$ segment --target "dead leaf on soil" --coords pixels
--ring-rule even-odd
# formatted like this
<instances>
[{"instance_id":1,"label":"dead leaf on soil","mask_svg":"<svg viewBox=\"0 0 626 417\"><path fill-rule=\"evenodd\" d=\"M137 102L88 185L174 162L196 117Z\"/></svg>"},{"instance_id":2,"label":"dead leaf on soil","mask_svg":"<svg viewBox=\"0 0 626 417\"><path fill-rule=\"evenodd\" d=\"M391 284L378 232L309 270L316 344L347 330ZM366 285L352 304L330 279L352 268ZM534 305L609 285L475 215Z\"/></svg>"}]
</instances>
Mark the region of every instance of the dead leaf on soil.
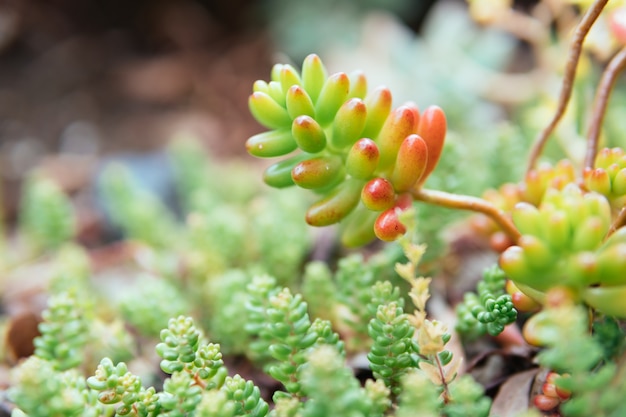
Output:
<instances>
[{"instance_id":1,"label":"dead leaf on soil","mask_svg":"<svg viewBox=\"0 0 626 417\"><path fill-rule=\"evenodd\" d=\"M528 410L529 406L529 400L530 388L539 369L535 368L526 371L520 372L511 376L501 387L493 402L491 409L490 416L507 417L517 416L522 412Z\"/></svg>"}]
</instances>

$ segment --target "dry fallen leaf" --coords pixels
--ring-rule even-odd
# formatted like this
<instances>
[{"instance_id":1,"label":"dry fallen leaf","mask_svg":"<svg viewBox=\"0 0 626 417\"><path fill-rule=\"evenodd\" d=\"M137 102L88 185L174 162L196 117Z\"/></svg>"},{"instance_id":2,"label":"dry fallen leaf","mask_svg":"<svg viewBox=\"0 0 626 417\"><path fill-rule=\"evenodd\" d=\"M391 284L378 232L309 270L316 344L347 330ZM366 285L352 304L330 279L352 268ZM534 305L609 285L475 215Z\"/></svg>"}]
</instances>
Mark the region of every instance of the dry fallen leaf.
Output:
<instances>
[{"instance_id":1,"label":"dry fallen leaf","mask_svg":"<svg viewBox=\"0 0 626 417\"><path fill-rule=\"evenodd\" d=\"M529 370L517 373L511 376L501 387L494 399L491 409L490 416L507 417L513 417L529 409L529 402L530 388L539 369L535 368Z\"/></svg>"}]
</instances>

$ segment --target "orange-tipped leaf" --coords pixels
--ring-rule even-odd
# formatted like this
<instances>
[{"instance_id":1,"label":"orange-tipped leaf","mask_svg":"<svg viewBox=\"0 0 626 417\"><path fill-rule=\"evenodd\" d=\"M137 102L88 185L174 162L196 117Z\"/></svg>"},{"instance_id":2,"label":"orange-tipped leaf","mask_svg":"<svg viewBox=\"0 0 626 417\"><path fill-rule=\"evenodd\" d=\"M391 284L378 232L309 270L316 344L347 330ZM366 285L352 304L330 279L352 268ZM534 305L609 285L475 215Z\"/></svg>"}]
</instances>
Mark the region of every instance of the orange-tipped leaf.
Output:
<instances>
[{"instance_id":1,"label":"orange-tipped leaf","mask_svg":"<svg viewBox=\"0 0 626 417\"><path fill-rule=\"evenodd\" d=\"M429 156L427 144L419 135L413 134L406 137L402 143L398 152L395 164L390 179L396 191L400 193L408 191L419 181L427 168Z\"/></svg>"},{"instance_id":2,"label":"orange-tipped leaf","mask_svg":"<svg viewBox=\"0 0 626 417\"><path fill-rule=\"evenodd\" d=\"M361 199L365 207L374 211L383 211L395 205L396 193L392 184L388 180L378 177L380 178L375 178L367 182L364 186L361 192Z\"/></svg>"},{"instance_id":3,"label":"orange-tipped leaf","mask_svg":"<svg viewBox=\"0 0 626 417\"><path fill-rule=\"evenodd\" d=\"M326 136L322 127L311 117L306 115L302 115L294 119L291 130L293 136L298 147L304 151L310 153L316 153L322 151L326 146Z\"/></svg>"},{"instance_id":4,"label":"orange-tipped leaf","mask_svg":"<svg viewBox=\"0 0 626 417\"><path fill-rule=\"evenodd\" d=\"M313 103L306 91L300 85L293 85L288 89L286 97L286 108L289 115L292 119L302 115L306 115L311 117L315 117L315 111Z\"/></svg>"},{"instance_id":5,"label":"orange-tipped leaf","mask_svg":"<svg viewBox=\"0 0 626 417\"><path fill-rule=\"evenodd\" d=\"M348 76L344 73L340 72L332 75L327 79L322 88L317 99L315 107L316 121L325 128L334 119L337 112L347 98L349 93L350 83Z\"/></svg>"},{"instance_id":6,"label":"orange-tipped leaf","mask_svg":"<svg viewBox=\"0 0 626 417\"><path fill-rule=\"evenodd\" d=\"M373 140L366 138L361 138L351 148L347 156L345 165L347 173L355 178L368 179L372 176L378 165L380 154L377 144Z\"/></svg>"},{"instance_id":7,"label":"orange-tipped leaf","mask_svg":"<svg viewBox=\"0 0 626 417\"><path fill-rule=\"evenodd\" d=\"M380 152L380 158L379 169L384 170L391 168L396 160L397 153L404 139L411 134L416 133L419 116L416 115L415 109L409 106L401 106L391 112L385 121L376 140L378 144Z\"/></svg>"},{"instance_id":8,"label":"orange-tipped leaf","mask_svg":"<svg viewBox=\"0 0 626 417\"><path fill-rule=\"evenodd\" d=\"M439 160L444 144L446 134L447 124L445 114L441 108L437 106L429 106L423 113L420 118L419 126L417 132L424 140L428 147L428 162L423 176L421 182L423 183L434 169Z\"/></svg>"}]
</instances>

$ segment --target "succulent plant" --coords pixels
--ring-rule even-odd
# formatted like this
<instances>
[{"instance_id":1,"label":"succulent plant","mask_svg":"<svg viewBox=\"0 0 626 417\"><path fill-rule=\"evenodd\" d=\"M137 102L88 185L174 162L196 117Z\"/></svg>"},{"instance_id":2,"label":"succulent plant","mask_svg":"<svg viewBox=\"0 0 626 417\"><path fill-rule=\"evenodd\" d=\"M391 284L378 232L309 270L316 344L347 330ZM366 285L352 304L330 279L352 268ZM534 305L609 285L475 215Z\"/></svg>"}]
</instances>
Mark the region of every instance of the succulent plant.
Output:
<instances>
[{"instance_id":1,"label":"succulent plant","mask_svg":"<svg viewBox=\"0 0 626 417\"><path fill-rule=\"evenodd\" d=\"M249 98L250 111L259 123L270 130L253 136L246 143L247 150L252 155L263 158L291 155L271 166L264 172L264 180L268 185L279 188L295 185L316 192L321 197L310 206L305 216L307 223L313 226L325 226L342 222L342 242L349 246L363 245L375 237L388 241L394 240L406 231L396 216L411 205L410 193L413 188L420 187L435 167L442 151L446 130L446 119L442 110L435 106L427 108L422 114L414 104L408 103L393 109L391 92L383 86L367 93L367 78L361 72L328 74L320 58L313 54L305 57L301 73L289 65L278 64L273 67L270 82L257 81Z\"/></svg>"}]
</instances>

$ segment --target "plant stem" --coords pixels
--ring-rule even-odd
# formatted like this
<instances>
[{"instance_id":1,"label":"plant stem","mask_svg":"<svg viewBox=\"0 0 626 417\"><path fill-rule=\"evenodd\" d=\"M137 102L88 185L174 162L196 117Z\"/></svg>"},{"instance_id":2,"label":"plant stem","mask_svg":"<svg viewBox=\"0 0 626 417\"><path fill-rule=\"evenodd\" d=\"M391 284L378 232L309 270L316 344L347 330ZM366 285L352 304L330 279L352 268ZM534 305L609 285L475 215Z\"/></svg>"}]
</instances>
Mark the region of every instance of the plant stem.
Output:
<instances>
[{"instance_id":1,"label":"plant stem","mask_svg":"<svg viewBox=\"0 0 626 417\"><path fill-rule=\"evenodd\" d=\"M448 384L446 380L446 376L441 362L438 355L435 354L434 357L435 362L439 372L442 383L443 391L443 397L444 403L448 404L450 400L450 396Z\"/></svg>"},{"instance_id":2,"label":"plant stem","mask_svg":"<svg viewBox=\"0 0 626 417\"><path fill-rule=\"evenodd\" d=\"M516 243L521 235L512 222L505 214L504 212L489 202L483 199L471 196L454 194L436 190L432 190L420 188L412 191L413 198L420 201L449 208L467 210L478 212L486 215L499 225L502 230Z\"/></svg>"},{"instance_id":3,"label":"plant stem","mask_svg":"<svg viewBox=\"0 0 626 417\"><path fill-rule=\"evenodd\" d=\"M589 128L587 140L587 150L583 169L594 167L596 155L598 150L599 138L603 120L605 115L608 102L614 84L619 74L626 66L626 47L623 47L611 60L603 73L595 95L592 113L591 123Z\"/></svg>"},{"instance_id":4,"label":"plant stem","mask_svg":"<svg viewBox=\"0 0 626 417\"><path fill-rule=\"evenodd\" d=\"M527 168L527 172L533 169L550 135L557 125L565 112L572 92L577 66L582 50L583 42L591 27L602 11L608 0L596 0L587 11L576 28L574 35L571 42L562 87L560 94L556 112L548 125L539 134L534 143L530 154Z\"/></svg>"},{"instance_id":5,"label":"plant stem","mask_svg":"<svg viewBox=\"0 0 626 417\"><path fill-rule=\"evenodd\" d=\"M616 231L620 228L626 225L626 207L623 207L619 213L618 215L610 226L604 239L605 241L609 237Z\"/></svg>"}]
</instances>

